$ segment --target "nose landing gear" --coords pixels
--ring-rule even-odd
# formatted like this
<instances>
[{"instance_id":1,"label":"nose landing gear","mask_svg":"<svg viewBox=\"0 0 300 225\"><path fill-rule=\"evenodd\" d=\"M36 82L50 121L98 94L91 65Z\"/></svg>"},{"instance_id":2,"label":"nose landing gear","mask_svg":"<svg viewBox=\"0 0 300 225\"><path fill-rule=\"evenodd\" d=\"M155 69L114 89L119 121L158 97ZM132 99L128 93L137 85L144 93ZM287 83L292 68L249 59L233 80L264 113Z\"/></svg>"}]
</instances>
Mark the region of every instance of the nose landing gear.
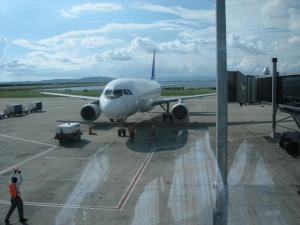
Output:
<instances>
[{"instance_id":1,"label":"nose landing gear","mask_svg":"<svg viewBox=\"0 0 300 225\"><path fill-rule=\"evenodd\" d=\"M120 119L119 122L121 127L122 128L118 129L118 136L121 137L123 133L123 137L127 136L126 135L126 128L125 130L124 126L126 119Z\"/></svg>"}]
</instances>

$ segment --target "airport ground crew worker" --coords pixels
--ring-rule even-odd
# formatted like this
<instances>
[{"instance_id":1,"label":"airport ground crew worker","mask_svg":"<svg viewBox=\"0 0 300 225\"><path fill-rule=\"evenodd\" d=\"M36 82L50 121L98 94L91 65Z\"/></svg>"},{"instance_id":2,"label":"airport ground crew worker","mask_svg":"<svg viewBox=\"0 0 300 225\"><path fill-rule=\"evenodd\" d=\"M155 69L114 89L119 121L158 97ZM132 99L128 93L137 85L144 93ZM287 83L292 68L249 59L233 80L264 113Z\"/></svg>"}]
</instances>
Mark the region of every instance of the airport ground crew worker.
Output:
<instances>
[{"instance_id":1,"label":"airport ground crew worker","mask_svg":"<svg viewBox=\"0 0 300 225\"><path fill-rule=\"evenodd\" d=\"M23 177L22 176L21 171L20 171L16 169L10 178L9 185L9 189L11 197L11 206L6 216L5 223L9 223L9 219L16 207L18 208L19 220L20 222L24 222L29 220L25 218L24 219L23 210L23 202L21 198L21 196L20 187L23 181ZM19 181L18 179L15 175L17 172L19 175Z\"/></svg>"},{"instance_id":2,"label":"airport ground crew worker","mask_svg":"<svg viewBox=\"0 0 300 225\"><path fill-rule=\"evenodd\" d=\"M131 142L132 143L134 143L134 131L135 133L134 128L132 123L131 123L128 129L129 129L130 136Z\"/></svg>"}]
</instances>

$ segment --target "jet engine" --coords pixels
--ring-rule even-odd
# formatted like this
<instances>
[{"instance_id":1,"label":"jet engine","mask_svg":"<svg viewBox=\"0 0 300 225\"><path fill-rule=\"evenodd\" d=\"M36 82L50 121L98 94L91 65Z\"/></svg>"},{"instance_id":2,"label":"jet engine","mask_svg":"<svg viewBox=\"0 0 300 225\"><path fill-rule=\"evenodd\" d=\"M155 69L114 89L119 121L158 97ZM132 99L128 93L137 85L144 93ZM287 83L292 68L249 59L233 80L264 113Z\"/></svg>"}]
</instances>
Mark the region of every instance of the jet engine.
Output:
<instances>
[{"instance_id":1,"label":"jet engine","mask_svg":"<svg viewBox=\"0 0 300 225\"><path fill-rule=\"evenodd\" d=\"M83 106L80 112L82 118L86 121L94 121L99 118L99 117L101 114L101 110L99 104L99 102L93 101L88 104Z\"/></svg>"},{"instance_id":2,"label":"jet engine","mask_svg":"<svg viewBox=\"0 0 300 225\"><path fill-rule=\"evenodd\" d=\"M182 122L186 120L187 118L188 120L189 115L189 111L188 107L184 104L183 103L179 103L175 105L174 105L172 109L172 113L171 111L174 120L178 122Z\"/></svg>"}]
</instances>

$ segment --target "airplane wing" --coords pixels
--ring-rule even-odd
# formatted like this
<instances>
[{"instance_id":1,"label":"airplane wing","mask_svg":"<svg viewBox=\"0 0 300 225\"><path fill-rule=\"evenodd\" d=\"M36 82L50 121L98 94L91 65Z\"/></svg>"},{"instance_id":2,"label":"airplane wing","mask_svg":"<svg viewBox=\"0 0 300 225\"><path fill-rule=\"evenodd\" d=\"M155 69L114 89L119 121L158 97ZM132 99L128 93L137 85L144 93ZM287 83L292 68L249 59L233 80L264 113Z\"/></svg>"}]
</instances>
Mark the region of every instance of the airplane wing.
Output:
<instances>
[{"instance_id":1,"label":"airplane wing","mask_svg":"<svg viewBox=\"0 0 300 225\"><path fill-rule=\"evenodd\" d=\"M45 92L41 92L41 94L53 95L56 96L67 97L74 98L78 98L86 100L99 100L99 97L84 96L76 95L63 94L55 93Z\"/></svg>"},{"instance_id":2,"label":"airplane wing","mask_svg":"<svg viewBox=\"0 0 300 225\"><path fill-rule=\"evenodd\" d=\"M181 101L187 99L196 98L200 98L202 97L213 96L217 94L215 93L211 94L204 94L188 96L175 97L169 98L162 98L153 100L152 104L150 105L154 106L166 103Z\"/></svg>"}]
</instances>

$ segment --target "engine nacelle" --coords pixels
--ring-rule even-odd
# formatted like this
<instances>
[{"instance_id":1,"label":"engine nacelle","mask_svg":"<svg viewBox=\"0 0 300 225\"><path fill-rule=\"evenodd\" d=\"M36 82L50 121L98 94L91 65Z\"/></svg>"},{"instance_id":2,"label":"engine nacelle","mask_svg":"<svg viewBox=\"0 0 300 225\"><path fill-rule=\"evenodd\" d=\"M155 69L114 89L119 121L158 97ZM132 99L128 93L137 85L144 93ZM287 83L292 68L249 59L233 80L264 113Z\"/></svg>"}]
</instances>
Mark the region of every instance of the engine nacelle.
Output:
<instances>
[{"instance_id":1,"label":"engine nacelle","mask_svg":"<svg viewBox=\"0 0 300 225\"><path fill-rule=\"evenodd\" d=\"M187 118L188 120L189 115L189 111L188 107L184 104L183 103L179 103L175 105L174 105L172 109L172 113L171 111L174 120L178 122L182 122L186 120Z\"/></svg>"},{"instance_id":2,"label":"engine nacelle","mask_svg":"<svg viewBox=\"0 0 300 225\"><path fill-rule=\"evenodd\" d=\"M80 112L82 118L86 121L94 121L99 118L99 117L101 114L101 110L99 105L95 104L88 104L83 106Z\"/></svg>"}]
</instances>

